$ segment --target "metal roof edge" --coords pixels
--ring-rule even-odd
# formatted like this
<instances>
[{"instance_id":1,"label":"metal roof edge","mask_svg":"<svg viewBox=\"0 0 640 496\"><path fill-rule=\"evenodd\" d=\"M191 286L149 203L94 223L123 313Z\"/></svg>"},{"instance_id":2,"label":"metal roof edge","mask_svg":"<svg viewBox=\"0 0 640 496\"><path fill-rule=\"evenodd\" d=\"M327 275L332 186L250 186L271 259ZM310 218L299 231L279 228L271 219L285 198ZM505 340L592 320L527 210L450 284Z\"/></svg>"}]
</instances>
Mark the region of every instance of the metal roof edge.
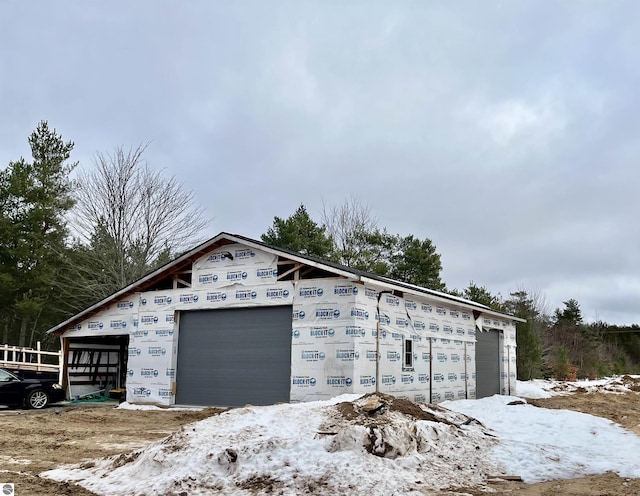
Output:
<instances>
[{"instance_id":1,"label":"metal roof edge","mask_svg":"<svg viewBox=\"0 0 640 496\"><path fill-rule=\"evenodd\" d=\"M507 318L514 321L523 323L527 322L526 319L525 319L502 313L489 309L485 310L481 310L482 313L502 318Z\"/></svg>"},{"instance_id":2,"label":"metal roof edge","mask_svg":"<svg viewBox=\"0 0 640 496\"><path fill-rule=\"evenodd\" d=\"M453 302L485 314L520 322L526 322L526 320L506 314L495 311L486 306L476 302L462 298L421 287L404 283L395 283L390 279L388 283L377 278L370 278L365 276L361 276L361 281L369 284L389 287L393 289L397 289L418 296L434 298L443 302L450 304ZM414 286L414 288L409 287Z\"/></svg>"}]
</instances>

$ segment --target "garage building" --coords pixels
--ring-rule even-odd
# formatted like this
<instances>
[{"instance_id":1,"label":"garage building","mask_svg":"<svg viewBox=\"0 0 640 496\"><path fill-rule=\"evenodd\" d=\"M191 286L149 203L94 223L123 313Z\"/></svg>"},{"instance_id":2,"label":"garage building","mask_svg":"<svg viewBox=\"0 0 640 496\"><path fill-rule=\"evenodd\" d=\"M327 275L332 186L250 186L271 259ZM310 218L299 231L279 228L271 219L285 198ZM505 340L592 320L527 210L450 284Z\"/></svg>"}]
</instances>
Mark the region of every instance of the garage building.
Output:
<instances>
[{"instance_id":1,"label":"garage building","mask_svg":"<svg viewBox=\"0 0 640 496\"><path fill-rule=\"evenodd\" d=\"M498 313L478 303L308 257L238 235L222 233L48 331L60 337L64 360L63 378L71 398L101 390L126 389L126 400L133 403L238 406L327 399L340 394L379 392L391 394L422 403L516 393L516 318Z\"/></svg>"}]
</instances>

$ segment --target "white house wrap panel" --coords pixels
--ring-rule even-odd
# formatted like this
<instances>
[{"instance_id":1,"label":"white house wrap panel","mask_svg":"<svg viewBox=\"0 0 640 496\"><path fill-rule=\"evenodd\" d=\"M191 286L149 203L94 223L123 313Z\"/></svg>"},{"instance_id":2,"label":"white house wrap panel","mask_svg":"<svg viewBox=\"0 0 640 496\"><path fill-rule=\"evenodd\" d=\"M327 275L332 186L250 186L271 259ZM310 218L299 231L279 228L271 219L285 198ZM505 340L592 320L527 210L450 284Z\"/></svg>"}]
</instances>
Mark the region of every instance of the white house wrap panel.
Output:
<instances>
[{"instance_id":1,"label":"white house wrap panel","mask_svg":"<svg viewBox=\"0 0 640 496\"><path fill-rule=\"evenodd\" d=\"M326 277L332 267L325 268L325 276L309 279L279 280L279 254L234 241L220 246L194 258L190 266L191 288L132 292L64 329L63 338L129 335L126 389L127 401L165 405L175 404L177 359L180 340L180 315L190 311L256 307L291 306L291 349L290 366L290 401L306 401L329 398L344 393L366 393L376 391L393 394L419 402L435 402L451 399L474 398L476 394L476 337L484 329L498 329L500 333L500 389L503 394L515 393L516 363L515 322L506 316L499 318L489 315L467 303L416 291L389 288L393 281L358 280L357 274L350 280L342 275L347 269L333 277Z\"/></svg>"}]
</instances>

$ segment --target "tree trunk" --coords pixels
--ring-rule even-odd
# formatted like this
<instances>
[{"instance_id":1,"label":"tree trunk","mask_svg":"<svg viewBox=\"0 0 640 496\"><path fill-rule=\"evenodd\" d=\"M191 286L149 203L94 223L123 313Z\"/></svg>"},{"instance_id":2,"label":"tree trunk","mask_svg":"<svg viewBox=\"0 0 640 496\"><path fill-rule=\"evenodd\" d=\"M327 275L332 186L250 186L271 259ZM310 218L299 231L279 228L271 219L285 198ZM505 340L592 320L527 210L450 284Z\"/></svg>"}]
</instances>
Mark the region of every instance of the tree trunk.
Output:
<instances>
[{"instance_id":1,"label":"tree trunk","mask_svg":"<svg viewBox=\"0 0 640 496\"><path fill-rule=\"evenodd\" d=\"M38 321L42 313L42 307L38 313L38 315L35 320L33 324L30 336L29 344L30 345L28 346L33 348L34 344L34 336L35 334Z\"/></svg>"},{"instance_id":2,"label":"tree trunk","mask_svg":"<svg viewBox=\"0 0 640 496\"><path fill-rule=\"evenodd\" d=\"M21 323L18 346L21 347L25 346L26 340L28 321L25 317Z\"/></svg>"}]
</instances>

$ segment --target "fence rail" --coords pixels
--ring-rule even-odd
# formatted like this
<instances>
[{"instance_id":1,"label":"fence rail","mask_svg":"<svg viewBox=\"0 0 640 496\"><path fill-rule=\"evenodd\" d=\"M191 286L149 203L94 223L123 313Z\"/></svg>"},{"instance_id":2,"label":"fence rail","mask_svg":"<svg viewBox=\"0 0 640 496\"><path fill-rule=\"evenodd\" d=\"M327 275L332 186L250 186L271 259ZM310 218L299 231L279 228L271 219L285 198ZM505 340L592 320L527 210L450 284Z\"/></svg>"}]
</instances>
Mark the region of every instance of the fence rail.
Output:
<instances>
[{"instance_id":1,"label":"fence rail","mask_svg":"<svg viewBox=\"0 0 640 496\"><path fill-rule=\"evenodd\" d=\"M62 351L55 352L45 351L41 350L41 345L39 340L35 349L33 348L12 346L5 344L0 346L0 367L16 370L26 370L40 372L60 372L62 361ZM44 357L56 357L56 363L46 363L53 361L53 359Z\"/></svg>"}]
</instances>

